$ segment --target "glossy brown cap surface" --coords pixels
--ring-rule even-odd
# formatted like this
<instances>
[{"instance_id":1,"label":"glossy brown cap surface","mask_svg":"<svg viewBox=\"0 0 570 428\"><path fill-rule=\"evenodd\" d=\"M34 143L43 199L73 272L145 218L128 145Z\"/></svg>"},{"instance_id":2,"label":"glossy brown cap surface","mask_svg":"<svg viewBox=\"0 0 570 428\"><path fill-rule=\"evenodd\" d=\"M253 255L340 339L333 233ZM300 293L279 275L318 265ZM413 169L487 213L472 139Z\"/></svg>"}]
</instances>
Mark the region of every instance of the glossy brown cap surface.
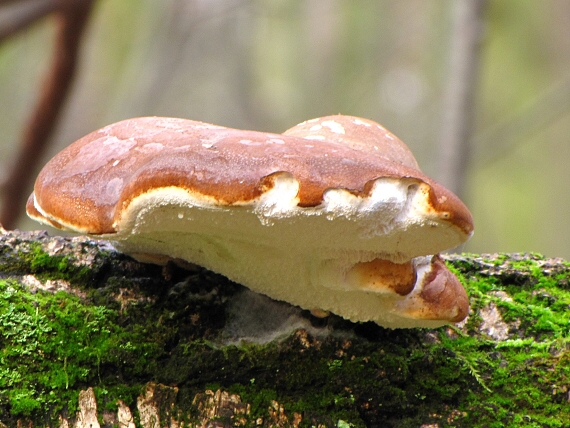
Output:
<instances>
[{"instance_id":1,"label":"glossy brown cap surface","mask_svg":"<svg viewBox=\"0 0 570 428\"><path fill-rule=\"evenodd\" d=\"M368 121L354 122L355 118L350 118L354 130L344 124L345 134L333 134L344 138L312 139L286 135L231 129L183 119L152 117L143 117L118 122L87 135L62 151L45 166L37 179L33 194L28 203L28 212L32 217L73 230L96 235L113 233L123 211L133 198L157 188L174 186L201 196L210 203L224 206L245 205L255 200L272 187L272 174L286 172L299 182L298 207L315 207L322 203L326 189L345 189L356 195L368 195L375 179L382 177L411 178L427 184L429 204L427 210L456 226L468 237L473 229L471 214L455 195L414 168L415 159L402 147L395 158L373 147L394 146L394 137L382 128L385 136L371 135ZM362 149L364 143L347 144L347 139L358 142L365 137L371 139L372 149ZM327 121L334 129L334 119Z\"/></svg>"}]
</instances>

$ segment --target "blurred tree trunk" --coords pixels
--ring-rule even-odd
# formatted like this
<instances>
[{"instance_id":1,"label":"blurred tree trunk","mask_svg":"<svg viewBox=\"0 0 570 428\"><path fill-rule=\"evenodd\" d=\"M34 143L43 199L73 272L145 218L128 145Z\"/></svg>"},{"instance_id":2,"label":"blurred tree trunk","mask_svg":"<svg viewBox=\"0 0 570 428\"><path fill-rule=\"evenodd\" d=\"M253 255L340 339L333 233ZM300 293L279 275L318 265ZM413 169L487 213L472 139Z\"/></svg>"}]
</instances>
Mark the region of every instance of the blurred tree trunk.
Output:
<instances>
[{"instance_id":1,"label":"blurred tree trunk","mask_svg":"<svg viewBox=\"0 0 570 428\"><path fill-rule=\"evenodd\" d=\"M483 33L483 22L486 0L458 0L452 3L453 9L452 30L450 36L449 61L447 87L444 96L442 129L439 145L439 173L438 180L461 198L465 197L465 184L471 153L471 141L473 134L473 124L480 55L480 46Z\"/></svg>"}]
</instances>

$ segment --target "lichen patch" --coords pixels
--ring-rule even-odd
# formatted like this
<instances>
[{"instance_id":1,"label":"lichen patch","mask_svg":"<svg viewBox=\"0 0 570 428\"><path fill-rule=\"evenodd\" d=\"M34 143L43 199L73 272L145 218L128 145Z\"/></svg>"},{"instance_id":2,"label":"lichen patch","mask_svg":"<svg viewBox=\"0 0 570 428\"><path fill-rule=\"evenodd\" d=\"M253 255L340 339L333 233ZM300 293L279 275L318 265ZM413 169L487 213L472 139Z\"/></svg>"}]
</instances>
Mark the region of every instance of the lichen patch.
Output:
<instances>
[{"instance_id":1,"label":"lichen patch","mask_svg":"<svg viewBox=\"0 0 570 428\"><path fill-rule=\"evenodd\" d=\"M479 314L482 319L481 327L481 331L485 333L494 339L500 341L505 340L509 338L509 327L507 323L505 323L498 308L494 303L490 303L488 306L480 309Z\"/></svg>"}]
</instances>

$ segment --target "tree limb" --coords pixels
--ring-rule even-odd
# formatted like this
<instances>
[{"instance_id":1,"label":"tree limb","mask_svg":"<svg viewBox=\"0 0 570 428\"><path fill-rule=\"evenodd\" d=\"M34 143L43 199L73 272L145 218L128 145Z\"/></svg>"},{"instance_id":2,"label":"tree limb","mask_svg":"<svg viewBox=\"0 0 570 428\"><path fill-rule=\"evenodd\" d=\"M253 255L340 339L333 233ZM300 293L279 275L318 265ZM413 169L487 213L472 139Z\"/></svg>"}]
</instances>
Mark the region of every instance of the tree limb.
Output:
<instances>
[{"instance_id":1,"label":"tree limb","mask_svg":"<svg viewBox=\"0 0 570 428\"><path fill-rule=\"evenodd\" d=\"M15 6L11 6L3 7L2 14L0 14L0 42L13 35L26 28L38 20L60 8L60 1L54 0L33 0L20 2ZM4 0L0 0L0 5L8 3Z\"/></svg>"},{"instance_id":2,"label":"tree limb","mask_svg":"<svg viewBox=\"0 0 570 428\"><path fill-rule=\"evenodd\" d=\"M54 130L65 100L69 93L77 65L81 36L86 26L94 0L83 0L72 2L57 2L61 5L57 12L58 26L55 44L55 51L52 65L44 84L36 106L29 120L25 130L19 151L16 156L12 169L5 182L2 189L4 201L0 215L0 223L9 228L13 228L25 202L26 192L33 180L29 172L35 170L40 159Z\"/></svg>"}]
</instances>

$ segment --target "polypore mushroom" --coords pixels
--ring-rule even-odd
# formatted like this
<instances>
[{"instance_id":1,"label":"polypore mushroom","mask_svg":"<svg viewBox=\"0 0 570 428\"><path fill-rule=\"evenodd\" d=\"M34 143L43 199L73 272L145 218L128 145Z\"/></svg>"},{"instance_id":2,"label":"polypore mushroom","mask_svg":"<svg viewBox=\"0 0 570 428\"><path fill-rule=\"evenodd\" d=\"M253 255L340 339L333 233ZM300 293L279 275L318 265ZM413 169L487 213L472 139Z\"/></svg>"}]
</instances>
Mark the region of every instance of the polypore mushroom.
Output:
<instances>
[{"instance_id":1,"label":"polypore mushroom","mask_svg":"<svg viewBox=\"0 0 570 428\"><path fill-rule=\"evenodd\" d=\"M281 134L237 130L184 119L149 117L124 120L89 134L60 152L42 169L26 208L33 219L59 228L93 235L112 241L119 250L143 260L182 259L205 267L261 293L312 310L330 311L354 321L374 321L386 327L434 327L464 319L468 310L468 298L462 286L437 255L440 251L454 247L468 239L474 229L469 211L454 194L421 173L409 148L378 124L364 119L338 115L307 121Z\"/></svg>"}]
</instances>

